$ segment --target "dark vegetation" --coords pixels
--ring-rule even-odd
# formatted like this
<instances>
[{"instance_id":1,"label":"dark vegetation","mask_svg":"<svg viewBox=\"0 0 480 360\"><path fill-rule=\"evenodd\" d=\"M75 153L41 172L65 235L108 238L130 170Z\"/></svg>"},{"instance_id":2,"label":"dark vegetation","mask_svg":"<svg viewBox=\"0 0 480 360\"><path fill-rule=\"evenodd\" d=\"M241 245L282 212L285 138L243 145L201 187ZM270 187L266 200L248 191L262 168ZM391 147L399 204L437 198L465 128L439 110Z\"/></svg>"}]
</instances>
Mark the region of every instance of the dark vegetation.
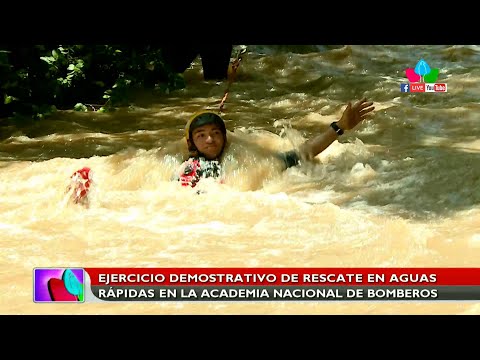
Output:
<instances>
[{"instance_id":1,"label":"dark vegetation","mask_svg":"<svg viewBox=\"0 0 480 360\"><path fill-rule=\"evenodd\" d=\"M120 106L128 105L130 96L135 89L148 88L165 93L185 86L182 74L199 53L202 57L205 79L222 78L226 77L232 46L224 45L215 49L211 46L184 46L180 47L156 45L67 45L44 44L32 46L0 46L0 118L23 116L42 118L57 110L100 111L110 111Z\"/></svg>"}]
</instances>

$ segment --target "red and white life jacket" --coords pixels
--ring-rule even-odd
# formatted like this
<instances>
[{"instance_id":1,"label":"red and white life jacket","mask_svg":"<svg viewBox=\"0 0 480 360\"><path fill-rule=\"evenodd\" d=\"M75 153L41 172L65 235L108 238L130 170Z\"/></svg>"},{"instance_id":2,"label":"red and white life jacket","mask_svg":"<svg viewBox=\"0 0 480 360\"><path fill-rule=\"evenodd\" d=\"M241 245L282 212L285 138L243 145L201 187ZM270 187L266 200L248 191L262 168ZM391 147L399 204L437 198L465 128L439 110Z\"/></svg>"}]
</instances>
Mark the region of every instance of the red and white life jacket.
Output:
<instances>
[{"instance_id":1,"label":"red and white life jacket","mask_svg":"<svg viewBox=\"0 0 480 360\"><path fill-rule=\"evenodd\" d=\"M86 200L89 191L91 186L92 180L92 170L88 167L84 167L76 171L71 175L71 183L67 190L73 189L72 198L73 196L73 202L76 203Z\"/></svg>"},{"instance_id":2,"label":"red and white life jacket","mask_svg":"<svg viewBox=\"0 0 480 360\"><path fill-rule=\"evenodd\" d=\"M221 168L220 164L218 160L208 160L202 157L197 158L191 158L184 162L182 168L181 172L179 175L179 180L182 186L188 186L195 187L201 178L211 178L209 177L217 178L221 177ZM221 180L220 183L224 183Z\"/></svg>"}]
</instances>

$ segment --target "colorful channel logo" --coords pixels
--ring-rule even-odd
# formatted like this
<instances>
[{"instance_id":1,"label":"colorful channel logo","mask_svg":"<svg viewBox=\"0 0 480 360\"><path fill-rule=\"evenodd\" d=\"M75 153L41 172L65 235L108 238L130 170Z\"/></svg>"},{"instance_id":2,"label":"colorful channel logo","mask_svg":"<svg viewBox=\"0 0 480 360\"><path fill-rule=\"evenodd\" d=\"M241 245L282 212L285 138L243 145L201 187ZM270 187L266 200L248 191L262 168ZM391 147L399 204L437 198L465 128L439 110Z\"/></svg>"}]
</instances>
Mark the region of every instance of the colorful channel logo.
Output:
<instances>
[{"instance_id":1,"label":"colorful channel logo","mask_svg":"<svg viewBox=\"0 0 480 360\"><path fill-rule=\"evenodd\" d=\"M407 77L410 83L401 83L400 88L401 92L447 92L447 83L436 83L439 75L439 68L431 68L427 62L423 59L420 59L414 68L407 68L405 71Z\"/></svg>"},{"instance_id":2,"label":"colorful channel logo","mask_svg":"<svg viewBox=\"0 0 480 360\"><path fill-rule=\"evenodd\" d=\"M34 268L34 302L84 302L84 269L66 268Z\"/></svg>"}]
</instances>

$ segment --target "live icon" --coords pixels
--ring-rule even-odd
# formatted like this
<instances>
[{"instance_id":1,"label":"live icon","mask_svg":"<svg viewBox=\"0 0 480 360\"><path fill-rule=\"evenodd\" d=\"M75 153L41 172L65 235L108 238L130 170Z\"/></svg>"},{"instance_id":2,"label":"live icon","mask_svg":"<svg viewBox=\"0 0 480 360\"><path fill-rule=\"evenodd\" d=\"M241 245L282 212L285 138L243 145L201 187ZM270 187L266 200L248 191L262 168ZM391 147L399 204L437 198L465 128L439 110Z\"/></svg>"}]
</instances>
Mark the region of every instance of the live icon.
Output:
<instances>
[{"instance_id":1,"label":"live icon","mask_svg":"<svg viewBox=\"0 0 480 360\"><path fill-rule=\"evenodd\" d=\"M410 92L425 92L425 83L411 83L410 90Z\"/></svg>"}]
</instances>

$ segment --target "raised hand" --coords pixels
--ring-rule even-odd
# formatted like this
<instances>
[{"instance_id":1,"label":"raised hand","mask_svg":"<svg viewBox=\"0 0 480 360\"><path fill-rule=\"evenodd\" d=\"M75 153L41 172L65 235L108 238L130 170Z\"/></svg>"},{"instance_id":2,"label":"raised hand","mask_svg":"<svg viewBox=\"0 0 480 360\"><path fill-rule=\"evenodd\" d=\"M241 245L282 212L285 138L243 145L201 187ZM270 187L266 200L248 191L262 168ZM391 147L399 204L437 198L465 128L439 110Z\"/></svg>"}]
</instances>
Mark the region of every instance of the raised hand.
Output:
<instances>
[{"instance_id":1,"label":"raised hand","mask_svg":"<svg viewBox=\"0 0 480 360\"><path fill-rule=\"evenodd\" d=\"M340 119L337 124L341 129L345 130L349 130L355 127L359 123L365 119L375 108L373 105L373 102L367 102L367 98L363 98L357 102L352 106L351 102L349 102Z\"/></svg>"}]
</instances>

